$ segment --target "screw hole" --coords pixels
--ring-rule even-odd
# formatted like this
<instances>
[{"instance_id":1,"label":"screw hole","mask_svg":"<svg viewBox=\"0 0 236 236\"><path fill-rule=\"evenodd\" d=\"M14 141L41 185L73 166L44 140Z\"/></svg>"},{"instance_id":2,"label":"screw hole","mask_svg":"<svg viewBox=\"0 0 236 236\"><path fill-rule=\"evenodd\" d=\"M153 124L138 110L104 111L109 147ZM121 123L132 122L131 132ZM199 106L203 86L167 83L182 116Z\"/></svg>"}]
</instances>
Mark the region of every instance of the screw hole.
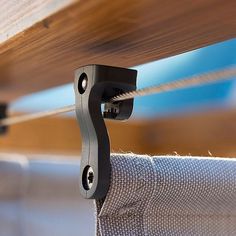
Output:
<instances>
[{"instance_id":1,"label":"screw hole","mask_svg":"<svg viewBox=\"0 0 236 236\"><path fill-rule=\"evenodd\" d=\"M86 74L87 73L82 73L79 78L78 83L78 90L80 94L83 94L85 91L87 87L88 83L88 78Z\"/></svg>"}]
</instances>

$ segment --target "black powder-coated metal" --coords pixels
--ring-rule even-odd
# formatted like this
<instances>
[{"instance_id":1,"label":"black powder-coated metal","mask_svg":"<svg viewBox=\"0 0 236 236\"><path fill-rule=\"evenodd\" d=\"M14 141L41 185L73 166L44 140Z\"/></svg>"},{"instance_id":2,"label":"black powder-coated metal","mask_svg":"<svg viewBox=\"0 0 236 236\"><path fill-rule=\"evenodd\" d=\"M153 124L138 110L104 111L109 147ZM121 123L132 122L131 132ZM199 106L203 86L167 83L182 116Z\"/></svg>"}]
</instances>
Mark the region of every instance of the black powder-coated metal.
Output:
<instances>
[{"instance_id":1,"label":"black powder-coated metal","mask_svg":"<svg viewBox=\"0 0 236 236\"><path fill-rule=\"evenodd\" d=\"M3 103L0 103L0 120L3 119L5 119L7 116L7 106L8 108L7 104ZM8 129L8 127L6 126L0 126L0 135L6 134Z\"/></svg>"},{"instance_id":2,"label":"black powder-coated metal","mask_svg":"<svg viewBox=\"0 0 236 236\"><path fill-rule=\"evenodd\" d=\"M104 122L104 118L119 120L128 119L132 113L133 107L133 99L113 103L109 102L111 98L121 93L136 90L136 84L137 70L100 65L87 65L76 70L74 86L75 93L76 115L80 127L82 138L82 148L80 174L79 184L80 186L80 191L83 197L88 198L101 199L106 195L109 188L111 168L110 163L110 145L108 133ZM102 103L105 103L103 112L101 107Z\"/></svg>"}]
</instances>

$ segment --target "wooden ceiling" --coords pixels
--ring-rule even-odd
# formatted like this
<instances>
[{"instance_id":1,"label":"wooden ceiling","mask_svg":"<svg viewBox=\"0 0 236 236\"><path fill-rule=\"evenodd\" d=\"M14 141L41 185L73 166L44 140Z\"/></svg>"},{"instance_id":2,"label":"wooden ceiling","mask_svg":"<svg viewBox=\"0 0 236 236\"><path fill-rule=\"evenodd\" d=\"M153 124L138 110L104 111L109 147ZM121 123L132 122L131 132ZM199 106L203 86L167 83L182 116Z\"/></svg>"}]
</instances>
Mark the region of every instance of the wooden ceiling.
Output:
<instances>
[{"instance_id":1,"label":"wooden ceiling","mask_svg":"<svg viewBox=\"0 0 236 236\"><path fill-rule=\"evenodd\" d=\"M35 8L27 4L32 1L26 0L18 1L11 9L12 1L0 0L1 5L0 24L1 41L0 48L0 101L10 101L23 95L65 83L72 82L74 70L82 65L93 63L128 67L148 62L181 53L231 38L236 37L236 0L200 0L196 1L186 0L179 1L167 0L116 0L112 1L106 0L83 0L79 1L63 0L63 4L58 7L58 0L33 0ZM38 22L32 25L28 22Z\"/></svg>"}]
</instances>

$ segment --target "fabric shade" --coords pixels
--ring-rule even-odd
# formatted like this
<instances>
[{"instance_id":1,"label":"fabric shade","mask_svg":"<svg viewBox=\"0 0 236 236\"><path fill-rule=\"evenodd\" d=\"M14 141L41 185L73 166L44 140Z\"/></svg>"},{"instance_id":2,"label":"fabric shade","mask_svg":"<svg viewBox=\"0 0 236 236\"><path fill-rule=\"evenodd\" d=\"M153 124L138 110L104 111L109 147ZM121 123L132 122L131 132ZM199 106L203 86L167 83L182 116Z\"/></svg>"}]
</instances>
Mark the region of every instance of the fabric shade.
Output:
<instances>
[{"instance_id":1,"label":"fabric shade","mask_svg":"<svg viewBox=\"0 0 236 236\"><path fill-rule=\"evenodd\" d=\"M29 160L27 155L10 154L2 153L0 156L0 236L76 236L80 235L93 236L95 233L95 228L94 205L92 200L86 200L81 197L79 191L79 171L80 167L78 159L70 160L68 156L38 155L33 157L39 160Z\"/></svg>"},{"instance_id":2,"label":"fabric shade","mask_svg":"<svg viewBox=\"0 0 236 236\"><path fill-rule=\"evenodd\" d=\"M156 157L142 156L131 154L123 155L115 155L111 157L112 167L111 185L108 193L105 199L96 202L97 208L97 235L101 236L136 235L148 236L163 235L236 235L236 159L228 159L193 157L163 156Z\"/></svg>"}]
</instances>

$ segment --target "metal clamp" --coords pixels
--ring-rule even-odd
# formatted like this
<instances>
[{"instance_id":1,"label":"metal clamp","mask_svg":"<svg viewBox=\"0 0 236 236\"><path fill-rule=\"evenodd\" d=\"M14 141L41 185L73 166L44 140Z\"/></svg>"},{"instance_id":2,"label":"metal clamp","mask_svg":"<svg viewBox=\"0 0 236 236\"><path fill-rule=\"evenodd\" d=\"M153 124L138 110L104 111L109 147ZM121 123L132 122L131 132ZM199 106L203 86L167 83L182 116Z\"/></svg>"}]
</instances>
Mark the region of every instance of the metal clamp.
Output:
<instances>
[{"instance_id":1,"label":"metal clamp","mask_svg":"<svg viewBox=\"0 0 236 236\"><path fill-rule=\"evenodd\" d=\"M80 172L80 178L79 182L81 194L86 198L91 198L100 199L104 197L109 189L111 169L110 162L110 145L108 133L104 122L104 118L119 120L128 119L132 113L133 107L133 99L131 99L119 102L108 102L111 98L122 93L135 90L136 88L136 82L137 70L100 65L89 65L78 69L75 72L75 80L74 84L76 109L76 116L80 127L82 138L82 150ZM104 102L104 111L101 107Z\"/></svg>"}]
</instances>

